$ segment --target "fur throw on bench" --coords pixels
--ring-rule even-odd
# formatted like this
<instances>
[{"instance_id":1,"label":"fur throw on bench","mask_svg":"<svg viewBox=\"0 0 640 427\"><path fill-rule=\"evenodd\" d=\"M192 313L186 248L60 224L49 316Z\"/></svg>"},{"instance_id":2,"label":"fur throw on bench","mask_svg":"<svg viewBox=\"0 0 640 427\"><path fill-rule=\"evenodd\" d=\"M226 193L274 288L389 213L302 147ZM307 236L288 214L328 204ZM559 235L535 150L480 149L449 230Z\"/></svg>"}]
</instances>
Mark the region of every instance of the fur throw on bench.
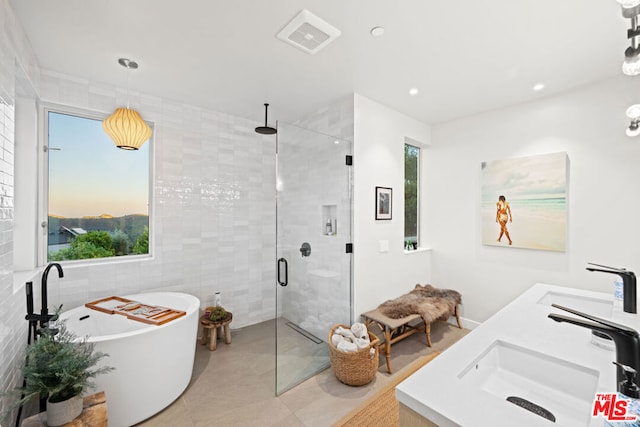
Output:
<instances>
[{"instance_id":1,"label":"fur throw on bench","mask_svg":"<svg viewBox=\"0 0 640 427\"><path fill-rule=\"evenodd\" d=\"M417 284L415 288L410 292L399 297L382 303L378 308L385 316L395 319L402 318L414 314L419 314L426 323L431 323L437 320L446 320L455 313L456 305L461 303L461 294L454 290L435 288L429 284L422 286Z\"/></svg>"}]
</instances>

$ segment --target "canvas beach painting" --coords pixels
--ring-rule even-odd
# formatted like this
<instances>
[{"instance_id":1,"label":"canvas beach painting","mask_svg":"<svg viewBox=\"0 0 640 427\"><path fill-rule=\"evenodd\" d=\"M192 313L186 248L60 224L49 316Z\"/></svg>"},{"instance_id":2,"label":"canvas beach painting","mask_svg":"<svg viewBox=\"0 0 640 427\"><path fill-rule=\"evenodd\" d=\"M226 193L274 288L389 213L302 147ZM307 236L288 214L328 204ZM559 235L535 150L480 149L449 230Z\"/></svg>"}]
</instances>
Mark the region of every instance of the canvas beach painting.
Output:
<instances>
[{"instance_id":1,"label":"canvas beach painting","mask_svg":"<svg viewBox=\"0 0 640 427\"><path fill-rule=\"evenodd\" d=\"M568 157L565 152L491 161L482 163L481 189L482 243L487 245L565 252L566 248Z\"/></svg>"}]
</instances>

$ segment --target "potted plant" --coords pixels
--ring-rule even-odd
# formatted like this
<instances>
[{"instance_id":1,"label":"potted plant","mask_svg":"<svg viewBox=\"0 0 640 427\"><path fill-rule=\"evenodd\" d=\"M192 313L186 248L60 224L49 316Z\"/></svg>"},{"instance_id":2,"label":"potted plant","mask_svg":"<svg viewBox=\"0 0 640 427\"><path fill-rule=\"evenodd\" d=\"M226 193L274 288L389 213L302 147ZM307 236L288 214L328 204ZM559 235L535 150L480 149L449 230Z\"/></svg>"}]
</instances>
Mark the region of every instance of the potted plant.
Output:
<instances>
[{"instance_id":1,"label":"potted plant","mask_svg":"<svg viewBox=\"0 0 640 427\"><path fill-rule=\"evenodd\" d=\"M217 322L223 320L227 315L227 313L225 309L221 306L215 306L217 307L213 307L210 313L209 318L210 321Z\"/></svg>"},{"instance_id":2,"label":"potted plant","mask_svg":"<svg viewBox=\"0 0 640 427\"><path fill-rule=\"evenodd\" d=\"M44 328L40 338L26 348L26 360L22 370L26 383L25 387L17 389L25 395L16 404L23 404L38 395L42 398L47 397L47 425L52 426L59 426L74 419L82 412L83 392L88 389L94 387L92 380L95 376L112 371L112 367L95 367L98 361L108 354L94 351L95 344L89 342L85 339L80 339L74 334L66 329L65 323L59 323L59 330Z\"/></svg>"}]
</instances>

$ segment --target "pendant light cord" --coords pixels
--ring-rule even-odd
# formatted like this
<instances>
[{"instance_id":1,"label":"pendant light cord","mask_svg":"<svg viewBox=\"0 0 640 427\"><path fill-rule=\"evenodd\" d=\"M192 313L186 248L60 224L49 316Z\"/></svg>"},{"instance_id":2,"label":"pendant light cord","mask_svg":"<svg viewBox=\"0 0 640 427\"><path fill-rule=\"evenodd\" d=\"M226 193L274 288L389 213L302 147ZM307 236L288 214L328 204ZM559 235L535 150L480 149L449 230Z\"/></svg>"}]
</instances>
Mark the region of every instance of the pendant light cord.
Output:
<instances>
[{"instance_id":1,"label":"pendant light cord","mask_svg":"<svg viewBox=\"0 0 640 427\"><path fill-rule=\"evenodd\" d=\"M129 87L130 81L129 83L130 77L130 68L128 64L127 67L127 80L126 78L127 82L127 109L130 109L130 100Z\"/></svg>"}]
</instances>

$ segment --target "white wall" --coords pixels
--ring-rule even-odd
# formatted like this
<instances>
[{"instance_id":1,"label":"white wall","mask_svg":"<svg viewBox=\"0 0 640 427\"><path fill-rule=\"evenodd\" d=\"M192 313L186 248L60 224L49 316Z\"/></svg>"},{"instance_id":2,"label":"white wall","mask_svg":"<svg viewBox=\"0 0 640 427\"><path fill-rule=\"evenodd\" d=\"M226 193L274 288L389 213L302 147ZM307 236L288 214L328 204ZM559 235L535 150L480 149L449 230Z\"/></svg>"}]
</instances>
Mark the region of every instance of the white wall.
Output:
<instances>
[{"instance_id":1,"label":"white wall","mask_svg":"<svg viewBox=\"0 0 640 427\"><path fill-rule=\"evenodd\" d=\"M19 271L25 271L34 270L37 265L37 252L34 244L38 239L37 232L41 230L38 224L38 212L33 202L33 197L38 194L38 173L33 173L16 174L14 185L16 196L14 206L14 222L13 226L14 238L13 254L14 258L14 270ZM37 104L37 94L25 92L16 96L14 170L34 171L39 159L37 128L38 119ZM14 282L14 286L23 284Z\"/></svg>"},{"instance_id":2,"label":"white wall","mask_svg":"<svg viewBox=\"0 0 640 427\"><path fill-rule=\"evenodd\" d=\"M434 284L460 290L463 296L462 317L482 322L537 281L592 290L611 292L614 276L584 271L588 261L640 271L640 215L640 138L628 138L624 132L629 123L624 111L631 104L640 102L639 80L621 77L561 95L433 126L431 155L427 157L429 214L433 247L432 262ZM481 242L480 215L480 163L484 161L548 153L567 152L569 159L568 221L567 251L563 253L485 246Z\"/></svg>"},{"instance_id":3,"label":"white wall","mask_svg":"<svg viewBox=\"0 0 640 427\"><path fill-rule=\"evenodd\" d=\"M360 95L356 94L354 98L354 314L356 319L364 312L375 308L387 299L394 298L409 291L418 283L423 284L430 282L430 251L425 251L405 254L403 245L404 229L404 151L405 137L424 145L425 159L430 156L430 148L426 148L431 141L430 127ZM375 186L392 187L393 193L392 220L375 220ZM427 229L421 234L421 241L428 247L430 240ZM389 242L389 252L380 252L380 240ZM421 220L425 224L426 209L422 209ZM422 172L424 176L427 172L425 162Z\"/></svg>"}]
</instances>

